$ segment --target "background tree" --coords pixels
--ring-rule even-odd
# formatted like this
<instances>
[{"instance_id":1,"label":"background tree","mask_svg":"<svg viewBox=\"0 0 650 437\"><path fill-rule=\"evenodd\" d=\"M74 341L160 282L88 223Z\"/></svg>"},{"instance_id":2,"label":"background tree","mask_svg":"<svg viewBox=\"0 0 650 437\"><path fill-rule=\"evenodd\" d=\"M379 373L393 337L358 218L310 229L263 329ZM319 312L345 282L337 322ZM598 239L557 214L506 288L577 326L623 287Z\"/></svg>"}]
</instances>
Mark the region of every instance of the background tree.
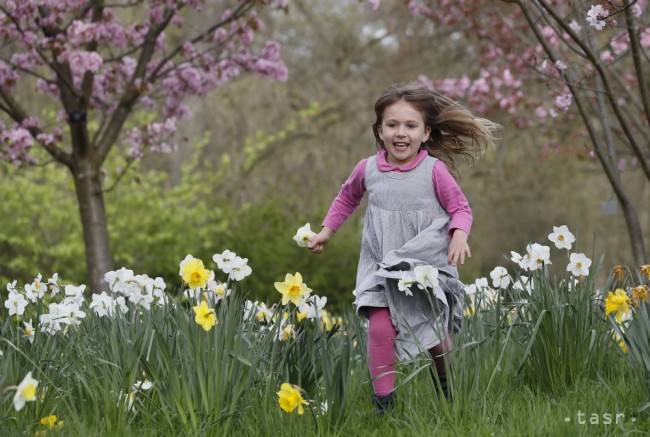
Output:
<instances>
[{"instance_id":1,"label":"background tree","mask_svg":"<svg viewBox=\"0 0 650 437\"><path fill-rule=\"evenodd\" d=\"M645 264L648 258L637 206L648 202L634 198L622 173L631 169L642 174L642 185L650 182L650 97L648 69L650 65L650 23L645 0L606 1L600 4L582 1L533 1L505 0L501 2L481 1L461 1L408 0L407 5L414 15L427 18L436 26L454 30L452 37L457 40L462 39L466 54L481 65L480 73L472 80L466 75L437 80L421 77L424 82L454 98L467 100L474 109L484 113L498 112L511 114L517 126L524 128L535 127L546 133L555 130L571 130L566 140L575 155L598 159L625 218L633 257L637 265ZM547 92L540 95L531 89L531 82L543 82ZM572 122L577 118L581 120L581 126ZM371 1L374 8L379 2ZM546 147L559 147L551 143Z\"/></svg>"},{"instance_id":2,"label":"background tree","mask_svg":"<svg viewBox=\"0 0 650 437\"><path fill-rule=\"evenodd\" d=\"M115 2L73 0L5 1L0 6L0 39L4 45L0 62L0 109L14 121L12 125L0 125L0 157L17 165L37 161L30 150L35 144L45 149L54 161L66 167L73 177L83 230L89 279L93 291L101 291L104 273L113 267L108 235L103 193L103 163L116 144L123 142L129 146L127 164L131 163L149 153L172 151L175 147L173 138L177 121L188 116L188 107L182 103L189 96L201 96L223 85L246 70L279 80L287 79L287 71L279 56L279 44L268 41L257 55L252 49L253 35L262 26L255 9L267 5L287 10L286 1L266 0L216 1L216 8L210 9L212 20L196 20L211 2L198 0L121 1ZM127 125L130 119L139 109L153 111L160 116L141 125ZM40 93L38 105L29 105L20 95L34 85ZM43 108L56 108L56 121L44 116ZM66 122L66 130L59 126Z\"/></svg>"}]
</instances>

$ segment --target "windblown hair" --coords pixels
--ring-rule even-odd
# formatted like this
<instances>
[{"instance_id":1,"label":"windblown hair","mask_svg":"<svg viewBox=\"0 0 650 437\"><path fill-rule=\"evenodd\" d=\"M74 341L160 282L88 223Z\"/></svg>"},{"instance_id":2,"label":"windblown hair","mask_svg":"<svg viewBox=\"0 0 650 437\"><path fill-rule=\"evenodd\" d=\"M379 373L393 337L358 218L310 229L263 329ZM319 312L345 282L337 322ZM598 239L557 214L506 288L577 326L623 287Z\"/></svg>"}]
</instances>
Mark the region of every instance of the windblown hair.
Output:
<instances>
[{"instance_id":1,"label":"windblown hair","mask_svg":"<svg viewBox=\"0 0 650 437\"><path fill-rule=\"evenodd\" d=\"M467 109L450 99L434 91L430 90L418 82L411 82L403 85L399 84L391 85L381 96L375 104L376 122L372 125L378 148L386 148L379 135L385 109L389 106L402 100L407 102L423 114L424 122L431 130L429 137L421 146L427 150L429 155L442 160L447 166L454 177L459 177L459 172L454 158L462 157L466 158L472 163L481 156L488 147L493 146L495 138L492 133L502 127L486 119L475 116Z\"/></svg>"}]
</instances>

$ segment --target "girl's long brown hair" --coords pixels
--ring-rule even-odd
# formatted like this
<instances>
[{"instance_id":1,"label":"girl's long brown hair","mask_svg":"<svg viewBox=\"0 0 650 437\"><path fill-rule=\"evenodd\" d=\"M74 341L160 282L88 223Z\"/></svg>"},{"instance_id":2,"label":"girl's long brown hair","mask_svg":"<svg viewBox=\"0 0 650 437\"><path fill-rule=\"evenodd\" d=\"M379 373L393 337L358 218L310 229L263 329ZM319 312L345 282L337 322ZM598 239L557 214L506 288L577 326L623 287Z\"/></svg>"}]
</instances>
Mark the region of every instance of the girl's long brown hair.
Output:
<instances>
[{"instance_id":1,"label":"girl's long brown hair","mask_svg":"<svg viewBox=\"0 0 650 437\"><path fill-rule=\"evenodd\" d=\"M431 130L429 137L421 146L427 150L430 155L443 161L447 166L454 177L458 177L459 173L454 157L466 157L472 164L490 146L494 145L495 138L492 133L502 126L485 119L475 116L467 109L450 99L434 91L430 90L418 82L411 82L403 85L395 84L390 86L375 103L376 122L372 125L378 148L385 148L384 144L379 135L379 129L382 123L384 110L389 106L401 100L406 101L423 114L425 126L429 126Z\"/></svg>"}]
</instances>

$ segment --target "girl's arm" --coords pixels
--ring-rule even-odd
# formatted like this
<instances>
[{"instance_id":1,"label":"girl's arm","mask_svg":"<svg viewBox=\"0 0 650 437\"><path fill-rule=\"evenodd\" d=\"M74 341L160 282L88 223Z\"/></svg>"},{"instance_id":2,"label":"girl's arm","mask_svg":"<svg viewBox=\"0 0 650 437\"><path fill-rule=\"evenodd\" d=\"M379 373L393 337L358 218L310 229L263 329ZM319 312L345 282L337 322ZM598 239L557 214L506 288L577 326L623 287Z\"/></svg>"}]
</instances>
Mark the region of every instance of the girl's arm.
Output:
<instances>
[{"instance_id":1,"label":"girl's arm","mask_svg":"<svg viewBox=\"0 0 650 437\"><path fill-rule=\"evenodd\" d=\"M365 185L365 170L367 159L362 159L355 167L351 174L341 188L338 194L332 203L323 223L323 228L320 233L313 237L308 247L313 253L319 253L323 251L324 247L335 232L354 211L360 203L366 190Z\"/></svg>"},{"instance_id":2,"label":"girl's arm","mask_svg":"<svg viewBox=\"0 0 650 437\"><path fill-rule=\"evenodd\" d=\"M467 240L470 232L473 219L472 211L466 198L453 177L449 172L445 164L441 161L437 161L434 166L433 173L433 177L435 190L442 207L446 210L450 217L449 231L452 238L450 244L448 252L448 262L453 265L464 264L465 257L471 257L471 252Z\"/></svg>"}]
</instances>

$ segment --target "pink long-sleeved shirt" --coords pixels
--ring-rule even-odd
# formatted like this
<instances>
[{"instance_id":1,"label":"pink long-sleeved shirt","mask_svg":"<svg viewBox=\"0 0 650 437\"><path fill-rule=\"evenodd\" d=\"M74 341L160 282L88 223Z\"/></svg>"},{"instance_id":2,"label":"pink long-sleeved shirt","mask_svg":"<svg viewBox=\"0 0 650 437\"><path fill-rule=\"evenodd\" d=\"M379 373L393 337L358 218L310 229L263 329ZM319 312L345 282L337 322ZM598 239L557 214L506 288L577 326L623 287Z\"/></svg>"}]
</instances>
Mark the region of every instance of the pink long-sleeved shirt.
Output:
<instances>
[{"instance_id":1,"label":"pink long-sleeved shirt","mask_svg":"<svg viewBox=\"0 0 650 437\"><path fill-rule=\"evenodd\" d=\"M441 205L450 216L450 234L456 229L461 229L469 235L473 219L472 211L466 198L445 164L439 160L434 164L432 177L435 193ZM342 224L354 211L360 203L366 190L365 183L365 170L368 158L362 160L357 164L334 200L322 225L336 231ZM381 149L377 154L377 166L380 171L408 171L416 167L427 155L427 150L421 150L414 161L402 167L392 165L386 161L387 152Z\"/></svg>"}]
</instances>

